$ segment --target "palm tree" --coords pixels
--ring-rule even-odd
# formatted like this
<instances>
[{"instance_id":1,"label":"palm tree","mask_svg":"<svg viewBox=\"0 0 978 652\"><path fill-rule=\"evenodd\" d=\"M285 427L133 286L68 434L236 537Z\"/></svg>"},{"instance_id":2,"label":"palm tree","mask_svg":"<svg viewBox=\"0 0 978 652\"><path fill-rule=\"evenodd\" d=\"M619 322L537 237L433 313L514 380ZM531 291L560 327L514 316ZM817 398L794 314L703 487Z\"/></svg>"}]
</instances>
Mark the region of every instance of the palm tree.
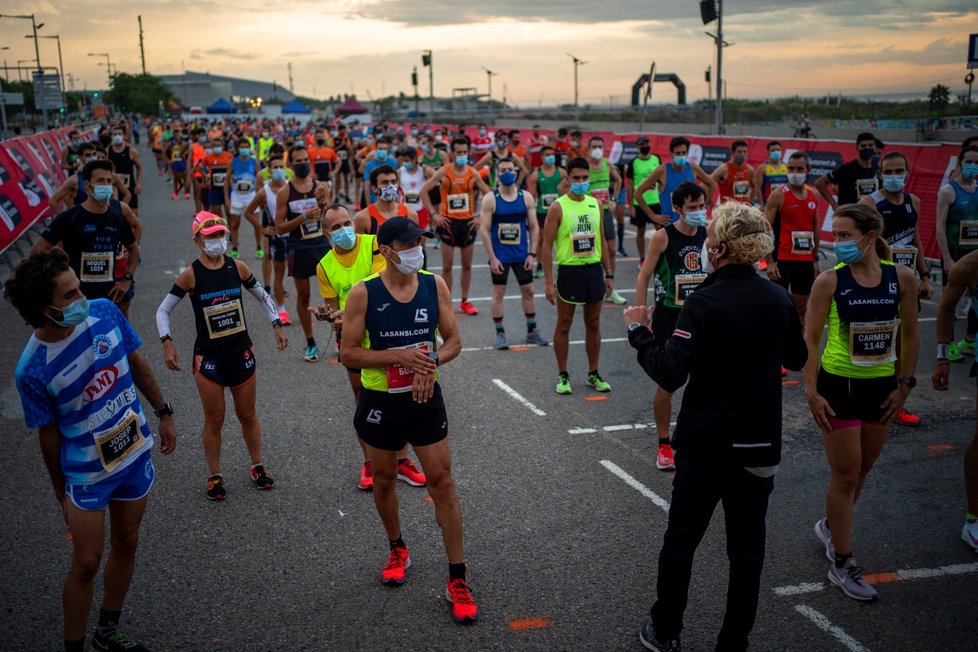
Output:
<instances>
[{"instance_id":1,"label":"palm tree","mask_svg":"<svg viewBox=\"0 0 978 652\"><path fill-rule=\"evenodd\" d=\"M931 108L940 110L949 107L951 96L951 92L948 86L941 84L937 84L929 91L929 103Z\"/></svg>"}]
</instances>

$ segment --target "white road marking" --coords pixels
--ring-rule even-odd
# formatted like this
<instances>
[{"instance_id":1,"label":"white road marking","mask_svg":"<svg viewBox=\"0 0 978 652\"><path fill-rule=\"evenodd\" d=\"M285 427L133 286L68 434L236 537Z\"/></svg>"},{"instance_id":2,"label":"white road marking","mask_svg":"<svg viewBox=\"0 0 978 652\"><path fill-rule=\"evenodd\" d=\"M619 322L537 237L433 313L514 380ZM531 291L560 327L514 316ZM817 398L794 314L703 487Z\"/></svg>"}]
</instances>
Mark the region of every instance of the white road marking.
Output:
<instances>
[{"instance_id":1,"label":"white road marking","mask_svg":"<svg viewBox=\"0 0 978 652\"><path fill-rule=\"evenodd\" d=\"M798 585L777 587L774 589L774 593L780 596L786 596L797 595L821 591L828 585L822 582L815 582L813 583L803 583Z\"/></svg>"},{"instance_id":2,"label":"white road marking","mask_svg":"<svg viewBox=\"0 0 978 652\"><path fill-rule=\"evenodd\" d=\"M546 416L545 412L541 410L511 387L501 380L497 378L493 379L493 383L509 395L515 400L525 406L532 412L538 416Z\"/></svg>"},{"instance_id":3,"label":"white road marking","mask_svg":"<svg viewBox=\"0 0 978 652\"><path fill-rule=\"evenodd\" d=\"M594 428L576 428L568 430L568 434L591 434L597 432Z\"/></svg>"},{"instance_id":4,"label":"white road marking","mask_svg":"<svg viewBox=\"0 0 978 652\"><path fill-rule=\"evenodd\" d=\"M901 569L891 573L885 573L894 577L889 582L899 582L916 579L927 579L936 577L974 573L978 573L978 563L965 563L944 566L935 568L911 569ZM815 583L803 583L798 585L777 587L773 589L774 593L781 596L789 596L817 592L826 588L827 583L817 582ZM870 580L876 574L867 574Z\"/></svg>"},{"instance_id":5,"label":"white road marking","mask_svg":"<svg viewBox=\"0 0 978 652\"><path fill-rule=\"evenodd\" d=\"M465 347L461 349L461 352L493 351L497 349L493 346L484 346L482 347ZM600 341L603 343L609 343L626 342L628 338L605 338ZM568 343L570 345L581 345L585 344L585 340L573 340ZM540 347L536 345L526 345L532 348L550 349L548 347Z\"/></svg>"},{"instance_id":6,"label":"white road marking","mask_svg":"<svg viewBox=\"0 0 978 652\"><path fill-rule=\"evenodd\" d=\"M625 471L612 462L605 460L601 460L600 464L651 501L662 510L668 513L670 505L670 503L634 478Z\"/></svg>"},{"instance_id":7,"label":"white road marking","mask_svg":"<svg viewBox=\"0 0 978 652\"><path fill-rule=\"evenodd\" d=\"M632 424L622 424L602 426L601 429L606 432L611 432L650 428L654 427L654 424L649 424L636 423ZM570 434L587 434L597 432L595 428L582 427L580 428L574 428L567 431ZM670 426L676 426L676 421L670 422Z\"/></svg>"},{"instance_id":8,"label":"white road marking","mask_svg":"<svg viewBox=\"0 0 978 652\"><path fill-rule=\"evenodd\" d=\"M834 637L838 641L846 648L852 652L870 652L867 648L850 636L840 628L832 623L826 616L814 609L805 605L796 605L795 610L813 622L818 628Z\"/></svg>"}]
</instances>

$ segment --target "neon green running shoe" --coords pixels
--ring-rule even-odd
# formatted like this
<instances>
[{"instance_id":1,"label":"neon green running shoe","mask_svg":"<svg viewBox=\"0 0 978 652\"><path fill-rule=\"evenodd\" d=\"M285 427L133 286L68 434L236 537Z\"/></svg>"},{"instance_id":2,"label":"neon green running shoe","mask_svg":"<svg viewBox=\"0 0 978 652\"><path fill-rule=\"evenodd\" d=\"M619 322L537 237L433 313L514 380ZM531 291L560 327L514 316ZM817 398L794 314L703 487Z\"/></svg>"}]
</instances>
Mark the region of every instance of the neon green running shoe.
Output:
<instances>
[{"instance_id":1,"label":"neon green running shoe","mask_svg":"<svg viewBox=\"0 0 978 652\"><path fill-rule=\"evenodd\" d=\"M957 343L950 343L948 350L948 360L951 362L959 362L963 360L964 356L959 347Z\"/></svg>"},{"instance_id":2,"label":"neon green running shoe","mask_svg":"<svg viewBox=\"0 0 978 652\"><path fill-rule=\"evenodd\" d=\"M627 299L621 296L617 291L613 289L606 299L607 302L612 304L623 305L627 303Z\"/></svg>"},{"instance_id":3,"label":"neon green running shoe","mask_svg":"<svg viewBox=\"0 0 978 652\"><path fill-rule=\"evenodd\" d=\"M961 353L965 355L975 355L975 342L976 341L972 340L963 339L957 342L957 346Z\"/></svg>"},{"instance_id":4,"label":"neon green running shoe","mask_svg":"<svg viewBox=\"0 0 978 652\"><path fill-rule=\"evenodd\" d=\"M596 371L588 374L587 384L599 392L610 392L611 388L610 384L600 377L600 376Z\"/></svg>"},{"instance_id":5,"label":"neon green running shoe","mask_svg":"<svg viewBox=\"0 0 978 652\"><path fill-rule=\"evenodd\" d=\"M561 372L558 376L556 384L556 393L566 395L572 393L572 388L569 379L569 375L565 372Z\"/></svg>"}]
</instances>

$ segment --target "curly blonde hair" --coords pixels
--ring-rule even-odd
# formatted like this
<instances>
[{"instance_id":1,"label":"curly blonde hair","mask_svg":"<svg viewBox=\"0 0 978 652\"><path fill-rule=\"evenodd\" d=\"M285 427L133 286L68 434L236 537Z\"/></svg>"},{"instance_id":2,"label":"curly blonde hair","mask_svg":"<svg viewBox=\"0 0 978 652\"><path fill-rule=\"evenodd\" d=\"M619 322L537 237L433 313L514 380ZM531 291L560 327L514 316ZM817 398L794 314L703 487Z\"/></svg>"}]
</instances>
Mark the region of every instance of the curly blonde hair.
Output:
<instances>
[{"instance_id":1,"label":"curly blonde hair","mask_svg":"<svg viewBox=\"0 0 978 652\"><path fill-rule=\"evenodd\" d=\"M717 243L727 245L726 260L732 264L753 264L774 250L774 246L770 233L770 226L761 211L749 205L727 200L713 211L713 225Z\"/></svg>"}]
</instances>

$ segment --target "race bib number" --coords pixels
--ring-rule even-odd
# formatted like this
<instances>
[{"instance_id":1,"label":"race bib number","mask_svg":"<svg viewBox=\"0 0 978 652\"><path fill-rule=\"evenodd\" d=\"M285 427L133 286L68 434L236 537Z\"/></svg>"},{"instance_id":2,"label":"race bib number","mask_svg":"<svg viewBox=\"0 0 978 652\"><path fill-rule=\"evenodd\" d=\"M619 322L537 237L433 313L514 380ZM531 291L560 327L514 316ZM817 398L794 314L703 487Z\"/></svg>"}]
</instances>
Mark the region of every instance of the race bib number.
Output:
<instances>
[{"instance_id":1,"label":"race bib number","mask_svg":"<svg viewBox=\"0 0 978 652\"><path fill-rule=\"evenodd\" d=\"M461 193L457 194L448 194L447 199L448 213L468 213L470 210L469 197L469 193Z\"/></svg>"},{"instance_id":2,"label":"race bib number","mask_svg":"<svg viewBox=\"0 0 978 652\"><path fill-rule=\"evenodd\" d=\"M236 190L240 193L247 193L251 192L254 186L252 182L247 180L241 180L236 182L235 186Z\"/></svg>"},{"instance_id":3,"label":"race bib number","mask_svg":"<svg viewBox=\"0 0 978 652\"><path fill-rule=\"evenodd\" d=\"M750 190L750 185L749 181L733 181L733 194L736 199L745 199L749 198Z\"/></svg>"},{"instance_id":4,"label":"race bib number","mask_svg":"<svg viewBox=\"0 0 978 652\"><path fill-rule=\"evenodd\" d=\"M223 185L226 177L226 172L224 171L218 172L216 171L212 173L212 185Z\"/></svg>"},{"instance_id":5,"label":"race bib number","mask_svg":"<svg viewBox=\"0 0 978 652\"><path fill-rule=\"evenodd\" d=\"M112 275L114 264L114 252L110 251L106 252L81 252L81 259L79 280L86 282L108 282L114 280Z\"/></svg>"},{"instance_id":6,"label":"race bib number","mask_svg":"<svg viewBox=\"0 0 978 652\"><path fill-rule=\"evenodd\" d=\"M899 324L899 319L876 322L855 322L850 324L850 361L857 366L874 366L894 362L896 358L894 345Z\"/></svg>"},{"instance_id":7,"label":"race bib number","mask_svg":"<svg viewBox=\"0 0 978 652\"><path fill-rule=\"evenodd\" d=\"M794 254L811 254L814 250L814 233L806 231L793 231L791 235L792 248L790 253Z\"/></svg>"},{"instance_id":8,"label":"race bib number","mask_svg":"<svg viewBox=\"0 0 978 652\"><path fill-rule=\"evenodd\" d=\"M679 275L675 277L675 302L677 306L682 306L687 299L707 277L707 274L701 273L697 274L689 274Z\"/></svg>"},{"instance_id":9,"label":"race bib number","mask_svg":"<svg viewBox=\"0 0 978 652\"><path fill-rule=\"evenodd\" d=\"M138 417L130 407L126 412L118 424L109 430L93 434L96 449L103 469L108 472L112 472L126 459L143 448L146 442L140 430Z\"/></svg>"},{"instance_id":10,"label":"race bib number","mask_svg":"<svg viewBox=\"0 0 978 652\"><path fill-rule=\"evenodd\" d=\"M497 237L500 243L506 245L515 245L521 243L522 225L518 223L500 223L497 227Z\"/></svg>"},{"instance_id":11,"label":"race bib number","mask_svg":"<svg viewBox=\"0 0 978 652\"><path fill-rule=\"evenodd\" d=\"M346 160L348 157L348 152L344 149L342 149L337 151L338 158L342 161Z\"/></svg>"},{"instance_id":12,"label":"race bib number","mask_svg":"<svg viewBox=\"0 0 978 652\"><path fill-rule=\"evenodd\" d=\"M590 194L603 206L609 203L610 199L610 193L609 189L599 189L595 190L592 190Z\"/></svg>"},{"instance_id":13,"label":"race bib number","mask_svg":"<svg viewBox=\"0 0 978 652\"><path fill-rule=\"evenodd\" d=\"M877 189L877 181L875 177L874 178L862 179L856 180L855 184L857 196L860 198L873 194Z\"/></svg>"},{"instance_id":14,"label":"race bib number","mask_svg":"<svg viewBox=\"0 0 978 652\"><path fill-rule=\"evenodd\" d=\"M959 233L959 244L967 246L978 246L978 220L963 220L960 222Z\"/></svg>"},{"instance_id":15,"label":"race bib number","mask_svg":"<svg viewBox=\"0 0 978 652\"><path fill-rule=\"evenodd\" d=\"M413 384L415 372L403 367L398 364L394 364L386 366L386 375L388 387L388 393L402 393L411 391ZM432 343L426 342L419 343L395 348L400 349L411 349L418 348L425 352L432 351Z\"/></svg>"},{"instance_id":16,"label":"race bib number","mask_svg":"<svg viewBox=\"0 0 978 652\"><path fill-rule=\"evenodd\" d=\"M420 203L421 199L419 194L415 193L405 194L405 203L411 205L415 205Z\"/></svg>"},{"instance_id":17,"label":"race bib number","mask_svg":"<svg viewBox=\"0 0 978 652\"><path fill-rule=\"evenodd\" d=\"M210 340L217 339L246 331L241 304L239 299L202 308Z\"/></svg>"},{"instance_id":18,"label":"race bib number","mask_svg":"<svg viewBox=\"0 0 978 652\"><path fill-rule=\"evenodd\" d=\"M542 204L544 208L548 208L555 202L558 197L556 193L541 194Z\"/></svg>"},{"instance_id":19,"label":"race bib number","mask_svg":"<svg viewBox=\"0 0 978 652\"><path fill-rule=\"evenodd\" d=\"M124 187L128 188L130 185L130 175L127 174L117 173L120 181Z\"/></svg>"},{"instance_id":20,"label":"race bib number","mask_svg":"<svg viewBox=\"0 0 978 652\"><path fill-rule=\"evenodd\" d=\"M571 235L572 252L575 257L583 257L592 255L596 248L596 238L597 236L595 232L588 232L584 233L576 233Z\"/></svg>"},{"instance_id":21,"label":"race bib number","mask_svg":"<svg viewBox=\"0 0 978 652\"><path fill-rule=\"evenodd\" d=\"M903 265L911 269L916 269L915 264L917 253L917 248L912 246L891 246L891 252L893 257L893 261L898 264Z\"/></svg>"}]
</instances>

